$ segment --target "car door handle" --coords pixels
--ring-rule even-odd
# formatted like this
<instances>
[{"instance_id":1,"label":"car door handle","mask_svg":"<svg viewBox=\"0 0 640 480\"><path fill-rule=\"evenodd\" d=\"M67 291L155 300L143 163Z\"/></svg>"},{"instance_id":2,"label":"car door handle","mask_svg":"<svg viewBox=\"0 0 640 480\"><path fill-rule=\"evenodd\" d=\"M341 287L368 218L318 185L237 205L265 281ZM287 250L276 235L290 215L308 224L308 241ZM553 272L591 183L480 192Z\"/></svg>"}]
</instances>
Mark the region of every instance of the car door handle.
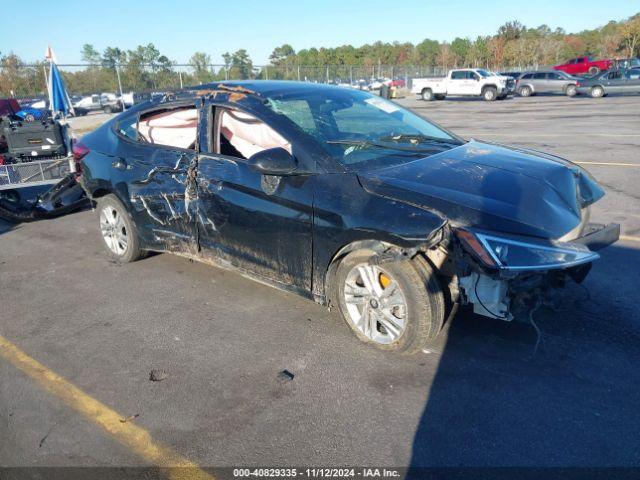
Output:
<instances>
[{"instance_id":1,"label":"car door handle","mask_svg":"<svg viewBox=\"0 0 640 480\"><path fill-rule=\"evenodd\" d=\"M131 168L124 159L120 158L119 158L112 162L112 167L113 167L120 170L124 170L129 169Z\"/></svg>"}]
</instances>

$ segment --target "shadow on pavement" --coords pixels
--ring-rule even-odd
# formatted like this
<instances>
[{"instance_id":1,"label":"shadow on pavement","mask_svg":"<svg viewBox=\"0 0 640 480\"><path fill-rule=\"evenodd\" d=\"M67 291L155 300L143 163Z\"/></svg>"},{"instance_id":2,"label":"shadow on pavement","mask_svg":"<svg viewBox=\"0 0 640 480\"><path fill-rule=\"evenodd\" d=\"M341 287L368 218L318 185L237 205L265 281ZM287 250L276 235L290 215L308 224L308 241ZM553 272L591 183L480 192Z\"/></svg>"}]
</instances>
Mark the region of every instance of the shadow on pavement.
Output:
<instances>
[{"instance_id":1,"label":"shadow on pavement","mask_svg":"<svg viewBox=\"0 0 640 480\"><path fill-rule=\"evenodd\" d=\"M537 353L533 355L536 338L535 330L527 323L509 323L477 316L462 310L449 327L447 339L414 440L409 478L501 478L487 470L496 467L517 467L504 473L504 478L513 478L539 467L569 467L596 468L611 467L640 468L640 417L637 413L640 400L640 315L632 301L638 298L640 250L618 244L605 250L584 285L567 285L562 311L541 310L533 317L543 333L543 340ZM560 469L545 472L541 478L559 478ZM447 467L434 477L433 472L420 467ZM571 475L561 478L579 478Z\"/></svg>"}]
</instances>

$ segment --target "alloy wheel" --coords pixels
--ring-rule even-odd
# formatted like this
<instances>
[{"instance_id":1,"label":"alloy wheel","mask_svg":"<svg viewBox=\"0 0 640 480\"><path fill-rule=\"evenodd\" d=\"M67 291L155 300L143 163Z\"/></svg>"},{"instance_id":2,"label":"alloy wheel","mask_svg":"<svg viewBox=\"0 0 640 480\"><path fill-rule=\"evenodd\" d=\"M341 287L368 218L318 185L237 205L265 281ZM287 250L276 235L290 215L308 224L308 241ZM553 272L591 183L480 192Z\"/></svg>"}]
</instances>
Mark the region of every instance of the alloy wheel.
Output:
<instances>
[{"instance_id":1,"label":"alloy wheel","mask_svg":"<svg viewBox=\"0 0 640 480\"><path fill-rule=\"evenodd\" d=\"M363 263L351 269L346 278L344 288L344 300L346 305L348 320L356 329L371 341L382 344L389 344L398 340L405 331L407 324L407 305L404 293L396 279L381 267Z\"/></svg>"},{"instance_id":2,"label":"alloy wheel","mask_svg":"<svg viewBox=\"0 0 640 480\"><path fill-rule=\"evenodd\" d=\"M127 228L121 213L117 209L107 204L100 212L100 228L106 245L115 255L122 256L126 251L128 243L128 235Z\"/></svg>"}]
</instances>

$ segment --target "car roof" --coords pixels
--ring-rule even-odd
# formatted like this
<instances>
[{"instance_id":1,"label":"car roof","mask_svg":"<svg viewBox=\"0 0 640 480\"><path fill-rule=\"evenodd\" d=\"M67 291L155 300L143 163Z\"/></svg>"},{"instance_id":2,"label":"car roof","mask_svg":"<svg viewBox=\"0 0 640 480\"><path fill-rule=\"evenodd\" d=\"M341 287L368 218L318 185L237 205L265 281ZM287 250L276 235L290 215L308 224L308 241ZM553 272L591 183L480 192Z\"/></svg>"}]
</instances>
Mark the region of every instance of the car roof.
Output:
<instances>
[{"instance_id":1,"label":"car roof","mask_svg":"<svg viewBox=\"0 0 640 480\"><path fill-rule=\"evenodd\" d=\"M343 88L333 85L297 81L277 80L240 80L236 81L228 81L216 82L194 86L184 88L186 92L218 89L225 90L244 90L244 93L267 97L295 91L322 91L339 89L343 91Z\"/></svg>"}]
</instances>

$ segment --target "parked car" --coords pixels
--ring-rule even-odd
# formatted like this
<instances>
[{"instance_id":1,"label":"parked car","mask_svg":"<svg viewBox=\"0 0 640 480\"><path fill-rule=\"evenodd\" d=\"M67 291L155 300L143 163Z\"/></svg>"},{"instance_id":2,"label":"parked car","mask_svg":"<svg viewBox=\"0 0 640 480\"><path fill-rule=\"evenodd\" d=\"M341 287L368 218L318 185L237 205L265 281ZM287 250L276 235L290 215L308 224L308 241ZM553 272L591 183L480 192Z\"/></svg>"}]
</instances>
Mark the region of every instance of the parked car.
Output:
<instances>
[{"instance_id":1,"label":"parked car","mask_svg":"<svg viewBox=\"0 0 640 480\"><path fill-rule=\"evenodd\" d=\"M561 93L571 97L577 95L576 84L579 79L560 71L535 71L533 72L524 72L516 81L516 90L520 96L525 97L539 93Z\"/></svg>"},{"instance_id":2,"label":"parked car","mask_svg":"<svg viewBox=\"0 0 640 480\"><path fill-rule=\"evenodd\" d=\"M631 69L623 69L611 70L591 78L579 80L577 84L577 91L582 94L587 94L594 98L602 97L612 93L640 93L640 68L635 68Z\"/></svg>"},{"instance_id":3,"label":"parked car","mask_svg":"<svg viewBox=\"0 0 640 480\"><path fill-rule=\"evenodd\" d=\"M97 201L97 223L107 253L119 263L141 259L148 251L171 252L241 271L244 275L322 303L335 305L358 338L386 350L418 351L437 336L448 313L445 300L472 305L477 314L507 320L533 305L567 277L582 282L598 255L594 250L617 240L620 226L588 224L589 206L605 194L587 170L555 156L473 140L468 142L397 105L367 92L316 84L274 81L212 83L161 102L151 102L133 107L82 138L73 148L81 182L89 197Z\"/></svg>"},{"instance_id":4,"label":"parked car","mask_svg":"<svg viewBox=\"0 0 640 480\"><path fill-rule=\"evenodd\" d=\"M625 69L640 68L640 58L635 57L633 58L629 58L617 59L613 61L613 68L620 69Z\"/></svg>"},{"instance_id":5,"label":"parked car","mask_svg":"<svg viewBox=\"0 0 640 480\"><path fill-rule=\"evenodd\" d=\"M49 115L47 111L42 109L27 105L21 105L16 99L10 98L3 99L0 99L0 117L5 116L15 120L22 120L26 122L32 122L36 120L42 120L48 117Z\"/></svg>"},{"instance_id":6,"label":"parked car","mask_svg":"<svg viewBox=\"0 0 640 480\"><path fill-rule=\"evenodd\" d=\"M389 82L389 87L403 88L406 86L406 82L405 79L399 78L397 78Z\"/></svg>"},{"instance_id":7,"label":"parked car","mask_svg":"<svg viewBox=\"0 0 640 480\"><path fill-rule=\"evenodd\" d=\"M122 102L115 94L103 93L102 95L94 94L83 97L73 104L74 109L78 108L81 111L88 111L86 112L102 110L106 113L118 112L123 110Z\"/></svg>"},{"instance_id":8,"label":"parked car","mask_svg":"<svg viewBox=\"0 0 640 480\"><path fill-rule=\"evenodd\" d=\"M445 78L417 78L413 80L411 92L420 95L423 100L443 99L447 96L472 96L481 97L488 101L505 98L508 94L513 93L515 86L515 80L509 77L496 75L489 71L482 69L456 69L449 71Z\"/></svg>"},{"instance_id":9,"label":"parked car","mask_svg":"<svg viewBox=\"0 0 640 480\"><path fill-rule=\"evenodd\" d=\"M602 71L609 70L612 66L612 61L608 59L601 60L597 60L592 57L579 57L570 60L564 64L554 66L552 69L562 71L571 75L583 75L587 74L591 75L595 75Z\"/></svg>"}]
</instances>

